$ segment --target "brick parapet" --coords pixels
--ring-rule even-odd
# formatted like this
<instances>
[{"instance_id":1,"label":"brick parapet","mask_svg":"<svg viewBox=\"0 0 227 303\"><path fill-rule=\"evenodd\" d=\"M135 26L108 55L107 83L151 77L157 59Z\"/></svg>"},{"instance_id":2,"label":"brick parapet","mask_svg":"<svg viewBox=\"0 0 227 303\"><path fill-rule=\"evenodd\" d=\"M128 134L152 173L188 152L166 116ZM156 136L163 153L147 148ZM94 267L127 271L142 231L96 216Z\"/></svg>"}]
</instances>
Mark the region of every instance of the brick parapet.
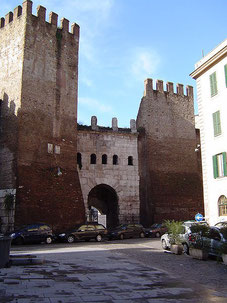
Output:
<instances>
[{"instance_id":1,"label":"brick parapet","mask_svg":"<svg viewBox=\"0 0 227 303\"><path fill-rule=\"evenodd\" d=\"M28 0L27 0L25 1L24 1L22 6L17 6L14 10L14 12L10 12L5 15L5 18L1 18L0 26L0 30L7 28L7 26L14 22L17 18L25 17L26 18L34 17L38 19L40 23L41 24L45 23L47 24L51 24L52 26L57 28L58 22L58 16L55 12L50 12L49 17L49 22L46 21L46 8L42 6L38 6L37 9L37 16L33 15L32 12L32 5L33 5L32 1ZM79 25L75 23L74 22L71 26L71 31L69 31L69 22L66 18L62 18L60 22L60 24L59 29L64 30L62 31L67 32L72 35L75 39L79 39L80 29Z\"/></svg>"},{"instance_id":2,"label":"brick parapet","mask_svg":"<svg viewBox=\"0 0 227 303\"><path fill-rule=\"evenodd\" d=\"M184 85L182 84L177 83L176 86L176 92L174 92L174 84L171 82L167 82L166 85L166 90L164 90L164 84L162 80L156 80L156 83L155 88L154 90L153 83L153 79L149 79L146 79L144 83L145 88L144 91L144 97L148 97L152 95L154 93L152 92L166 93L178 95L180 96L193 97L193 87L188 85L186 87L186 94L184 94Z\"/></svg>"}]
</instances>

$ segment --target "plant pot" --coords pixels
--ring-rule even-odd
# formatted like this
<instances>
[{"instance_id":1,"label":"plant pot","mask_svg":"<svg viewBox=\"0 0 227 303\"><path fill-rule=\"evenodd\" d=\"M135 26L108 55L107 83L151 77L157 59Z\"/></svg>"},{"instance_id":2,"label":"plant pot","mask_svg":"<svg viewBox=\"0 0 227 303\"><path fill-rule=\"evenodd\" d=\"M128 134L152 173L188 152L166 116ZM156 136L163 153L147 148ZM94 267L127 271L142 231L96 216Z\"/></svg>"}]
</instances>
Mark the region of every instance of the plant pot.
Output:
<instances>
[{"instance_id":1,"label":"plant pot","mask_svg":"<svg viewBox=\"0 0 227 303\"><path fill-rule=\"evenodd\" d=\"M189 255L193 257L191 258L202 260L207 260L208 258L208 252L201 249L193 248L189 248Z\"/></svg>"},{"instance_id":2,"label":"plant pot","mask_svg":"<svg viewBox=\"0 0 227 303\"><path fill-rule=\"evenodd\" d=\"M224 264L227 265L227 254L222 254L222 259Z\"/></svg>"},{"instance_id":3,"label":"plant pot","mask_svg":"<svg viewBox=\"0 0 227 303\"><path fill-rule=\"evenodd\" d=\"M171 252L175 254L180 255L183 253L183 246L180 244L172 244L170 248Z\"/></svg>"},{"instance_id":4,"label":"plant pot","mask_svg":"<svg viewBox=\"0 0 227 303\"><path fill-rule=\"evenodd\" d=\"M1 237L0 240L0 268L3 268L8 266L9 262L10 255L11 239L10 237Z\"/></svg>"}]
</instances>

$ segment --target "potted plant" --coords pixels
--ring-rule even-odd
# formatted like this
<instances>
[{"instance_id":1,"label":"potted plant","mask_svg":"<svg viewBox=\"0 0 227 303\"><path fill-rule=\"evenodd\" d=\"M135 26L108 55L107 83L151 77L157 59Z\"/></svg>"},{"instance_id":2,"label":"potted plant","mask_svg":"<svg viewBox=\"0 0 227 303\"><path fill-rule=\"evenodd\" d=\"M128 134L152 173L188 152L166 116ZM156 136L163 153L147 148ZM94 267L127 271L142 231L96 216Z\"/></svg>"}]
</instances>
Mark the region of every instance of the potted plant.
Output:
<instances>
[{"instance_id":1,"label":"potted plant","mask_svg":"<svg viewBox=\"0 0 227 303\"><path fill-rule=\"evenodd\" d=\"M208 258L208 251L205 244L204 237L206 237L208 235L209 229L208 225L204 224L202 224L196 223L198 224L193 224L190 228L192 233L189 237L189 255L196 259L205 260L209 259Z\"/></svg>"},{"instance_id":2,"label":"potted plant","mask_svg":"<svg viewBox=\"0 0 227 303\"><path fill-rule=\"evenodd\" d=\"M15 202L15 198L14 194L8 193L5 196L3 205L4 205L5 212L6 212L8 216L8 220L7 229L10 230L10 217L14 216L13 215L12 211L14 210Z\"/></svg>"},{"instance_id":3,"label":"potted plant","mask_svg":"<svg viewBox=\"0 0 227 303\"><path fill-rule=\"evenodd\" d=\"M169 236L170 244L170 250L175 254L182 254L183 250L183 247L180 235L184 233L184 231L183 222L179 221L171 220L173 221L167 220L165 222L166 229L167 227L167 232Z\"/></svg>"}]
</instances>

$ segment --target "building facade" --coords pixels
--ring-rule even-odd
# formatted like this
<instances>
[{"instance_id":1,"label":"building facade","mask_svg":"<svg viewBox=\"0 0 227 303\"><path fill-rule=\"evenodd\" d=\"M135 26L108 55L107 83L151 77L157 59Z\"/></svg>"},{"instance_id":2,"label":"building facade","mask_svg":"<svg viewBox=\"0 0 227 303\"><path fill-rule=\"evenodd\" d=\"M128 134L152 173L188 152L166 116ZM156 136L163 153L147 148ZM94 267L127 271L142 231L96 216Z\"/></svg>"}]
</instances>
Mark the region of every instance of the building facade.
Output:
<instances>
[{"instance_id":1,"label":"building facade","mask_svg":"<svg viewBox=\"0 0 227 303\"><path fill-rule=\"evenodd\" d=\"M188 86L186 96L182 85L178 85L176 94L172 83L167 83L167 91L163 90L163 82L159 80L154 90L151 78L145 81L145 95L141 101L137 121L131 120L130 128L126 129L118 128L117 119L113 117L112 128L97 126L97 117L92 117L91 126L77 126L78 62L79 36L79 26L73 23L69 32L69 21L63 18L58 28L58 15L51 12L47 23L45 7L37 7L37 16L32 14L32 1L26 0L12 12L1 18L0 29L0 171L0 215L2 232L14 226L36 222L46 222L56 230L67 229L86 221L92 208L98 209L102 215L106 215L108 227L127 222L140 222L145 225L169 219L177 219L181 220L193 218L197 212L203 212L201 186L199 153L194 153L199 141L195 131L192 88Z\"/></svg>"},{"instance_id":2,"label":"building facade","mask_svg":"<svg viewBox=\"0 0 227 303\"><path fill-rule=\"evenodd\" d=\"M106 215L106 219L107 227L112 227L122 223L132 222L136 223L140 222L139 178L138 165L138 154L137 150L138 134L136 130L136 124L134 119L130 121L131 128L118 128L117 118L112 118L112 128L97 126L97 119L94 115L91 119L91 126L78 126L78 147L77 162L80 180L85 206L86 213L88 218L89 210L93 207L97 208L101 214Z\"/></svg>"},{"instance_id":3,"label":"building facade","mask_svg":"<svg viewBox=\"0 0 227 303\"><path fill-rule=\"evenodd\" d=\"M146 226L154 222L161 222L166 219L185 220L194 219L197 212L203 213L202 187L200 154L195 151L199 142L198 137L198 129L196 132L195 125L193 95L193 88L187 85L186 94L184 94L184 88L182 84L177 84L175 93L173 83L168 82L164 91L163 81L157 80L155 90L153 87L153 80L148 78L145 82L145 88L144 95L141 101L137 119L137 127L139 134L138 150L139 162L140 185L141 219Z\"/></svg>"},{"instance_id":4,"label":"building facade","mask_svg":"<svg viewBox=\"0 0 227 303\"><path fill-rule=\"evenodd\" d=\"M227 39L226 39L212 51L195 64L195 70L190 74L195 80L196 78L198 105L201 131L201 141L202 163L203 179L204 199L205 217L212 225L220 221L227 219L227 171L226 167L227 135L227 122L225 118L225 115L227 111L226 103L227 97Z\"/></svg>"}]
</instances>

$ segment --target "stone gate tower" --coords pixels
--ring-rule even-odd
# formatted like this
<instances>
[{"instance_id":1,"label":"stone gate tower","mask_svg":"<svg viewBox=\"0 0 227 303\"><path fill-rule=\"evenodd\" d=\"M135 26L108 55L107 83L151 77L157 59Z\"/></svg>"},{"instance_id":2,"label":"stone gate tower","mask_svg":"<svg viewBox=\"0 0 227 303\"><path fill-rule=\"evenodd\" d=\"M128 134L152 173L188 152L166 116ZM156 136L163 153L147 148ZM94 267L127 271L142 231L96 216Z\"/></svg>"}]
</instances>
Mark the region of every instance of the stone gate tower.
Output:
<instances>
[{"instance_id":1,"label":"stone gate tower","mask_svg":"<svg viewBox=\"0 0 227 303\"><path fill-rule=\"evenodd\" d=\"M16 194L15 213L15 224L43 221L52 225L54 229L65 228L84 221L84 205L77 170L76 158L77 152L77 105L79 28L78 24L73 24L69 33L69 20L61 19L61 25L58 29L58 15L50 12L49 22L46 22L46 9L40 5L37 9L37 16L32 14L32 4L31 0L25 0L23 5L16 8L1 19L0 30L0 57L0 97L1 101L0 156L0 203L3 204L4 196L8 193ZM13 216L6 216L2 211L1 218L3 229L12 223Z\"/></svg>"}]
</instances>

